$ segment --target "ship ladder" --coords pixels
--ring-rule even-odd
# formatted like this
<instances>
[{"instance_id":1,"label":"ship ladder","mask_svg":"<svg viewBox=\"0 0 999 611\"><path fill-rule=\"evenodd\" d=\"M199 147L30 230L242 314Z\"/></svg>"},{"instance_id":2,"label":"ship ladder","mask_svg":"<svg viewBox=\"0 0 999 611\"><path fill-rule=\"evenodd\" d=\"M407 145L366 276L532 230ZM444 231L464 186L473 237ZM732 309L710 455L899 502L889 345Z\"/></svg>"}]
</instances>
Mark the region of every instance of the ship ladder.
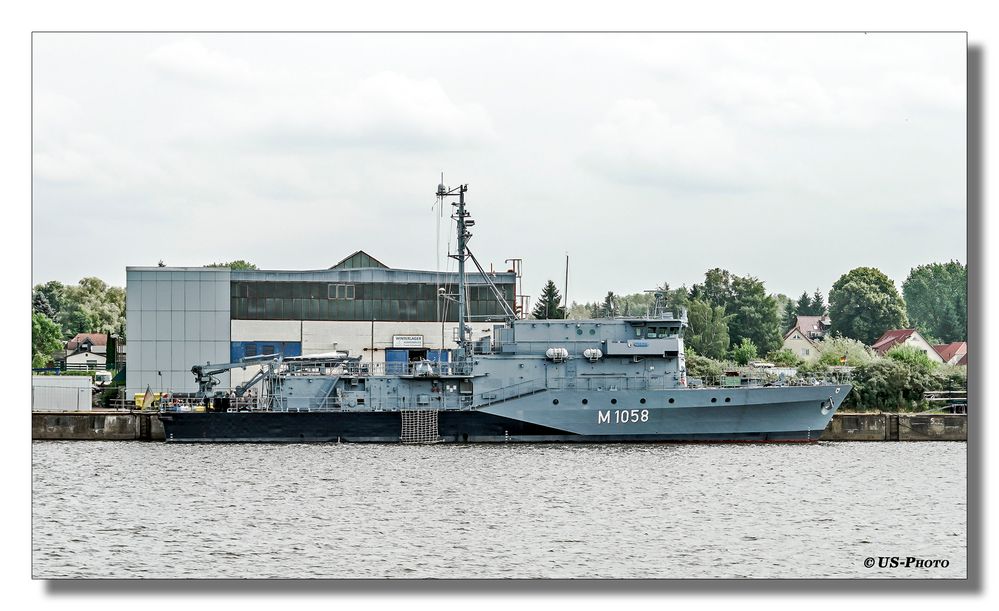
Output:
<instances>
[{"instance_id":1,"label":"ship ladder","mask_svg":"<svg viewBox=\"0 0 999 611\"><path fill-rule=\"evenodd\" d=\"M402 422L400 441L404 443L440 443L438 410L404 410L401 412Z\"/></svg>"}]
</instances>

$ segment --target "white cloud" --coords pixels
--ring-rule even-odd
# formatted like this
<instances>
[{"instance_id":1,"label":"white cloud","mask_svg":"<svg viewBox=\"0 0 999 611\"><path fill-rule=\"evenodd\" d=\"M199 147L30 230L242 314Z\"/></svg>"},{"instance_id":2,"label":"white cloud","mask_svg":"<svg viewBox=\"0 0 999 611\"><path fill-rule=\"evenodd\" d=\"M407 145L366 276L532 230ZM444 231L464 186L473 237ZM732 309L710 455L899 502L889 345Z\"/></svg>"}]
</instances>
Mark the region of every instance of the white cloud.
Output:
<instances>
[{"instance_id":1,"label":"white cloud","mask_svg":"<svg viewBox=\"0 0 999 611\"><path fill-rule=\"evenodd\" d=\"M369 148L385 147L407 149L477 146L494 140L496 135L489 115L480 104L455 102L436 79L414 79L401 74L385 71L366 77L347 89L337 83L315 82L309 87L296 89L293 94L263 98L260 104L251 104L239 119L238 129L244 133L261 137L268 145L281 144L303 147L349 146Z\"/></svg>"},{"instance_id":2,"label":"white cloud","mask_svg":"<svg viewBox=\"0 0 999 611\"><path fill-rule=\"evenodd\" d=\"M741 123L769 128L805 129L828 128L868 129L878 125L903 123L908 113L928 111L963 113L965 97L964 74L951 68L960 58L960 46L945 47L925 35L878 35L851 34L833 35L702 35L693 40L670 39L661 53L650 53L645 47L636 45L628 49L674 96L692 106L727 116Z\"/></svg>"},{"instance_id":3,"label":"white cloud","mask_svg":"<svg viewBox=\"0 0 999 611\"><path fill-rule=\"evenodd\" d=\"M740 151L735 134L719 116L701 115L680 121L675 119L651 99L622 99L614 102L604 118L593 128L589 147L581 159L587 168L622 182L647 184L684 189L722 190L749 186L755 182L754 172L746 155Z\"/></svg>"},{"instance_id":4,"label":"white cloud","mask_svg":"<svg viewBox=\"0 0 999 611\"><path fill-rule=\"evenodd\" d=\"M162 73L200 84L224 84L245 83L251 81L253 74L247 62L208 48L199 40L186 39L167 44L156 49L148 55L149 62Z\"/></svg>"}]
</instances>

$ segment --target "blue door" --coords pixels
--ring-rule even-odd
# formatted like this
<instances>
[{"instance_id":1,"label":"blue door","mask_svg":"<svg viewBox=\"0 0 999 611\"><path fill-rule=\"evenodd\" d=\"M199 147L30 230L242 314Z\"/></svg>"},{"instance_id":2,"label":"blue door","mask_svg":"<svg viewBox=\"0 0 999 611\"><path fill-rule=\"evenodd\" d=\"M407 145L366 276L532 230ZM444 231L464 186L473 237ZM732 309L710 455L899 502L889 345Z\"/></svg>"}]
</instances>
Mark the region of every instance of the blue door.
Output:
<instances>
[{"instance_id":1,"label":"blue door","mask_svg":"<svg viewBox=\"0 0 999 611\"><path fill-rule=\"evenodd\" d=\"M402 375L407 373L409 360L409 351L406 349L387 348L386 351L386 374L393 375Z\"/></svg>"}]
</instances>

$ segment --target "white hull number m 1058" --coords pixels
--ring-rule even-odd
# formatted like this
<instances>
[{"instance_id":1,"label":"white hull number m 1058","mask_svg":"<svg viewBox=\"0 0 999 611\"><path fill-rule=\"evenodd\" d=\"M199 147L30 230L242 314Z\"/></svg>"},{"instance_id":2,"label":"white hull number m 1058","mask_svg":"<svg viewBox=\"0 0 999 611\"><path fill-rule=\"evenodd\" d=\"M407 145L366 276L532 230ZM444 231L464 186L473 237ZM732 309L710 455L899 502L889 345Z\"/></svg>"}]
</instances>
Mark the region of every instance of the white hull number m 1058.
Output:
<instances>
[{"instance_id":1,"label":"white hull number m 1058","mask_svg":"<svg viewBox=\"0 0 999 611\"><path fill-rule=\"evenodd\" d=\"M631 410L616 410L598 411L598 424L615 424L639 422L647 422L649 418L649 411L646 409L641 410L633 409Z\"/></svg>"}]
</instances>

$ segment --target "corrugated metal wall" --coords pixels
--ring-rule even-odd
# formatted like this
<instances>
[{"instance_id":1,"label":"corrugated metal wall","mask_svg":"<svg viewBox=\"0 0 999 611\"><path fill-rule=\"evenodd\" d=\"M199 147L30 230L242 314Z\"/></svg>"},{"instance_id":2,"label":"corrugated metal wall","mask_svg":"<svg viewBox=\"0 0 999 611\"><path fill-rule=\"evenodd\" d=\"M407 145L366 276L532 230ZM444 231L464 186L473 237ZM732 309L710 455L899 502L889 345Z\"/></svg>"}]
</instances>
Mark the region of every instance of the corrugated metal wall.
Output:
<instances>
[{"instance_id":1,"label":"corrugated metal wall","mask_svg":"<svg viewBox=\"0 0 999 611\"><path fill-rule=\"evenodd\" d=\"M91 410L92 404L92 384L89 376L32 376L32 411L84 411Z\"/></svg>"}]
</instances>

